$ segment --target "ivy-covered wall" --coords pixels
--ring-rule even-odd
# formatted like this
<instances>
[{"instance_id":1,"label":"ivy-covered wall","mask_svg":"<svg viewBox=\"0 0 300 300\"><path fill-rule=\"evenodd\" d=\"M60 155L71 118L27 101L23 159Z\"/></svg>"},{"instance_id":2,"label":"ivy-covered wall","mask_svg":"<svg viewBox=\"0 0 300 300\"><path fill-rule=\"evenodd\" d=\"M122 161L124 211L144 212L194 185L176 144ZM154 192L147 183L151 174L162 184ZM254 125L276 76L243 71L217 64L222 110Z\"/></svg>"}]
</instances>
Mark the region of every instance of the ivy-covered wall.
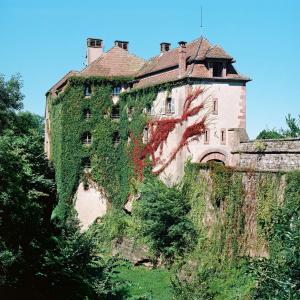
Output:
<instances>
[{"instance_id":1,"label":"ivy-covered wall","mask_svg":"<svg viewBox=\"0 0 300 300\"><path fill-rule=\"evenodd\" d=\"M221 166L211 166L188 164L183 184L186 199L191 205L190 216L197 230L197 244L180 262L177 275L180 283L178 289L179 299L298 299L299 295L296 288L300 286L299 277L299 233L299 226L300 182L299 171L289 173L241 171Z\"/></svg>"},{"instance_id":2,"label":"ivy-covered wall","mask_svg":"<svg viewBox=\"0 0 300 300\"><path fill-rule=\"evenodd\" d=\"M120 111L120 119L110 118L113 107L112 90L114 86L126 85L133 78L115 78L111 79L98 77L81 78L72 76L65 91L56 97L48 97L51 132L50 138L51 144L51 158L54 162L60 203L53 214L62 218L68 210L81 177L85 176L83 170L88 158L91 163L91 175L93 180L104 189L108 200L116 207L122 206L126 201L130 191L130 181L137 177L134 161L134 154L136 143L142 144L142 133L148 118L143 108L149 107L155 99L158 88L121 94L119 103ZM86 132L90 132L92 137L91 145L84 145L81 138ZM83 94L86 86L91 86L92 90L91 96L87 97ZM91 118L85 118L84 112L88 108L91 113Z\"/></svg>"}]
</instances>

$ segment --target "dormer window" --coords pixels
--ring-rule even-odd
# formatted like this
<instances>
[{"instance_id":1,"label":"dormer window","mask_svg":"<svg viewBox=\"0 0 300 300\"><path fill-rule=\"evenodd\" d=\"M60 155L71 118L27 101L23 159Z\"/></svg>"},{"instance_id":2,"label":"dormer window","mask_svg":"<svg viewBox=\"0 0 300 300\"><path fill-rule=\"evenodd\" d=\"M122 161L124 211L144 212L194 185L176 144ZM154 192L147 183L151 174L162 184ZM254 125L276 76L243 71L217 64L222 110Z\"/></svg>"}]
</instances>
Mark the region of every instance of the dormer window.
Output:
<instances>
[{"instance_id":1,"label":"dormer window","mask_svg":"<svg viewBox=\"0 0 300 300\"><path fill-rule=\"evenodd\" d=\"M117 87L113 87L112 95L115 96L119 96L119 95L121 92L121 86L115 86Z\"/></svg>"},{"instance_id":2,"label":"dormer window","mask_svg":"<svg viewBox=\"0 0 300 300\"><path fill-rule=\"evenodd\" d=\"M84 90L84 96L87 97L91 96L92 92L91 85L85 85Z\"/></svg>"},{"instance_id":3,"label":"dormer window","mask_svg":"<svg viewBox=\"0 0 300 300\"><path fill-rule=\"evenodd\" d=\"M213 73L213 77L222 77L223 73L223 63L221 62L213 62L212 65Z\"/></svg>"},{"instance_id":4,"label":"dormer window","mask_svg":"<svg viewBox=\"0 0 300 300\"><path fill-rule=\"evenodd\" d=\"M166 114L171 114L175 112L174 99L170 97L169 96L166 100Z\"/></svg>"}]
</instances>

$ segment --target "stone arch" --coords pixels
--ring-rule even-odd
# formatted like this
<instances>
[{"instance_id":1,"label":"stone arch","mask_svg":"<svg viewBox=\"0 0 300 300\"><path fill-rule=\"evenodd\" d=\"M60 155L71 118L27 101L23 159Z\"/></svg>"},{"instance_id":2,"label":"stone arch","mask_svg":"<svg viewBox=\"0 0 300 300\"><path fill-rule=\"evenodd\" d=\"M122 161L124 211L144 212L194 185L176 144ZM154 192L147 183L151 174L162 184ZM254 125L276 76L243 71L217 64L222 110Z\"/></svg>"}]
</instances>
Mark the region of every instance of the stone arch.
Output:
<instances>
[{"instance_id":1,"label":"stone arch","mask_svg":"<svg viewBox=\"0 0 300 300\"><path fill-rule=\"evenodd\" d=\"M209 162L210 161L214 161L223 163L225 166L227 163L227 154L225 151L218 149L210 149L212 150L208 150L203 153L202 154L197 161L203 163Z\"/></svg>"}]
</instances>

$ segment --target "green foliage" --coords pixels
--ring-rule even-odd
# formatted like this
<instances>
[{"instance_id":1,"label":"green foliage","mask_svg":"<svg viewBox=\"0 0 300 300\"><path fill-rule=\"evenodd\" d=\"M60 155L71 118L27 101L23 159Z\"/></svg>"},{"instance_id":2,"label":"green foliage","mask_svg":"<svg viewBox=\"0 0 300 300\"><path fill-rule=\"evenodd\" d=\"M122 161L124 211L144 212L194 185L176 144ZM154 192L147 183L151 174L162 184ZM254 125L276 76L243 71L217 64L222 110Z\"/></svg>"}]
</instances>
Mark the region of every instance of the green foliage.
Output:
<instances>
[{"instance_id":1,"label":"green foliage","mask_svg":"<svg viewBox=\"0 0 300 300\"><path fill-rule=\"evenodd\" d=\"M127 288L123 291L123 295L124 299L137 300L169 300L173 299L173 293L170 278L170 272L165 269L148 269L142 266L134 267L131 263L126 263L116 269L116 280L122 280L127 282Z\"/></svg>"},{"instance_id":2,"label":"green foliage","mask_svg":"<svg viewBox=\"0 0 300 300\"><path fill-rule=\"evenodd\" d=\"M133 213L140 219L142 224L141 228L143 236L147 238L153 250L158 253L162 253L167 259L172 259L176 255L182 254L186 249L186 245L193 246L195 230L191 222L187 217L190 207L188 203L183 196L180 188L175 186L169 188L160 181L156 179L147 179L141 189L141 198Z\"/></svg>"},{"instance_id":3,"label":"green foliage","mask_svg":"<svg viewBox=\"0 0 300 300\"><path fill-rule=\"evenodd\" d=\"M265 129L258 134L257 139L270 139L291 138L295 138L300 137L300 115L298 115L298 120L295 119L297 118L292 117L291 114L287 114L289 115L285 117L286 123L286 124L288 128L284 130L282 128L278 130L274 128L272 129Z\"/></svg>"},{"instance_id":4,"label":"green foliage","mask_svg":"<svg viewBox=\"0 0 300 300\"><path fill-rule=\"evenodd\" d=\"M15 119L15 112L23 107L22 101L24 97L21 92L22 83L19 75L12 76L9 81L5 81L4 76L0 74L0 133L5 129L11 127L11 126Z\"/></svg>"},{"instance_id":5,"label":"green foliage","mask_svg":"<svg viewBox=\"0 0 300 300\"><path fill-rule=\"evenodd\" d=\"M56 203L56 191L54 181L54 173L44 156L42 126L42 118L29 113L23 113L15 114L11 111L14 122L6 124L5 130L0 133L0 275L0 295L6 299L104 299L120 299L118 294L120 282L113 278L115 274L115 269L118 264L115 259L104 262L96 252L94 240L79 232L79 227L70 210L67 221L59 227L55 226L50 220L51 213ZM3 101L9 108L10 101ZM6 97L11 97L9 93L2 93ZM18 98L19 93L15 93Z\"/></svg>"},{"instance_id":6,"label":"green foliage","mask_svg":"<svg viewBox=\"0 0 300 300\"><path fill-rule=\"evenodd\" d=\"M284 199L283 203L272 212L272 219L267 217L273 228L268 232L269 246L269 259L255 262L254 267L258 277L258 287L255 295L256 299L300 299L299 291L300 287L300 224L300 172L297 171L286 174L286 185Z\"/></svg>"}]
</instances>

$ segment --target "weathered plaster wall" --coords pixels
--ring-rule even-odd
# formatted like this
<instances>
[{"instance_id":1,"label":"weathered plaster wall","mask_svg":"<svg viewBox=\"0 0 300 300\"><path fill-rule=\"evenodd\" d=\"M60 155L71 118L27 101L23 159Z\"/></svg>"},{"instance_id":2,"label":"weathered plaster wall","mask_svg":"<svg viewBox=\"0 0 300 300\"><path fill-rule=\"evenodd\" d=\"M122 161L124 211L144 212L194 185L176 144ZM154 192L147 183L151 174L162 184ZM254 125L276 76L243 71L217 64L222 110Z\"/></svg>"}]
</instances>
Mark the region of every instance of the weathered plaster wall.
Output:
<instances>
[{"instance_id":1,"label":"weathered plaster wall","mask_svg":"<svg viewBox=\"0 0 300 300\"><path fill-rule=\"evenodd\" d=\"M88 229L88 228L96 219L105 215L107 211L107 200L104 195L100 190L95 183L89 182L88 188L85 189L82 181L78 186L75 198L75 208L77 212L79 221L80 222L81 230L84 231Z\"/></svg>"},{"instance_id":2,"label":"weathered plaster wall","mask_svg":"<svg viewBox=\"0 0 300 300\"><path fill-rule=\"evenodd\" d=\"M208 131L208 141L206 142L203 135L189 141L188 145L178 152L175 158L160 176L167 181L177 181L182 178L184 170L184 164L187 159L191 158L192 162L205 162L210 159L222 158L225 163L229 162L232 148L228 139L228 129L233 127L236 128L242 126L244 129L246 124L245 119L246 95L244 83L212 82L204 82L192 84L192 89L203 88L204 92L193 102L193 108L203 102L205 107L196 115L188 118L188 120L176 125L175 130L169 134L167 141L163 146L163 150L161 154L159 148L156 155L161 157L161 164L157 165L154 171L160 168L168 159L174 150L179 145L185 129L189 126L197 122L206 115L207 117L206 124ZM186 85L173 88L170 93L166 91L159 92L151 110L153 116L161 118L176 118L182 116L184 103L191 86ZM171 114L166 114L165 107L167 97L171 97L174 102L175 112ZM217 100L217 112L213 112L213 101ZM224 130L224 141L221 140L221 131Z\"/></svg>"},{"instance_id":3,"label":"weathered plaster wall","mask_svg":"<svg viewBox=\"0 0 300 300\"><path fill-rule=\"evenodd\" d=\"M233 155L236 157L237 165L238 167L255 169L256 170L273 171L281 170L285 171L290 170L300 169L300 139L281 139L279 140L261 140L253 141L245 143L240 143L235 151L233 151Z\"/></svg>"}]
</instances>

